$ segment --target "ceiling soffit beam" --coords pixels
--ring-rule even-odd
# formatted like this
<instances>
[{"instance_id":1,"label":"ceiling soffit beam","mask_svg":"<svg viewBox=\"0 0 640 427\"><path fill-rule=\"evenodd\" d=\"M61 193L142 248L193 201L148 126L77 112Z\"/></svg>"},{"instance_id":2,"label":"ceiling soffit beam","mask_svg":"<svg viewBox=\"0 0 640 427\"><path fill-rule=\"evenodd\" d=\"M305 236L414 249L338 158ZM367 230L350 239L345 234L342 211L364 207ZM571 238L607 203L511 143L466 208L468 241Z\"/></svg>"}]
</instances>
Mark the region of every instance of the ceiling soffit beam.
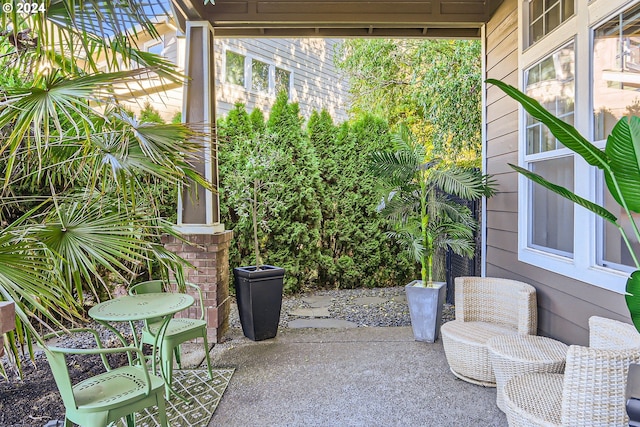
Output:
<instances>
[{"instance_id":1,"label":"ceiling soffit beam","mask_svg":"<svg viewBox=\"0 0 640 427\"><path fill-rule=\"evenodd\" d=\"M346 28L308 28L304 27L284 28L229 28L219 27L214 30L217 37L230 37L234 38L251 37L281 38L294 37L317 37L340 38L355 38L359 37L368 38L432 38L455 39L478 39L481 35L480 28L472 27L441 28L435 27L409 28L377 28L373 27L357 28L350 27Z\"/></svg>"},{"instance_id":2,"label":"ceiling soffit beam","mask_svg":"<svg viewBox=\"0 0 640 427\"><path fill-rule=\"evenodd\" d=\"M292 22L344 22L359 23L374 22L403 23L434 22L468 22L485 23L503 0L337 0L216 0L215 4L208 4L205 8L211 21L214 25L222 25L230 23L259 23L272 24Z\"/></svg>"},{"instance_id":3,"label":"ceiling soffit beam","mask_svg":"<svg viewBox=\"0 0 640 427\"><path fill-rule=\"evenodd\" d=\"M479 37L479 28L486 23L503 0L281 0L215 0L215 4L204 5L204 0L172 0L187 20L209 20L218 36L239 37L336 36L343 37L439 37L472 38Z\"/></svg>"}]
</instances>

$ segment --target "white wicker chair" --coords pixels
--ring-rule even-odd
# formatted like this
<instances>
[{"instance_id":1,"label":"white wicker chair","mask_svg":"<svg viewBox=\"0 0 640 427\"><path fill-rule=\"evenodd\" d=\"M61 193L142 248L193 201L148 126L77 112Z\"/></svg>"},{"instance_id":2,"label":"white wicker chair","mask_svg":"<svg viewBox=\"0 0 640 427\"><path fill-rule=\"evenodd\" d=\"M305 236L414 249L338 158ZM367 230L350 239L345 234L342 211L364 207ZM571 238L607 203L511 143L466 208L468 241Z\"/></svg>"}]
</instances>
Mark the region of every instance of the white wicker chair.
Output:
<instances>
[{"instance_id":1,"label":"white wicker chair","mask_svg":"<svg viewBox=\"0 0 640 427\"><path fill-rule=\"evenodd\" d=\"M537 305L535 288L528 284L514 280L486 277L457 277L455 281L455 320L442 325L441 334L446 357L453 374L466 381L485 386L495 386L495 377L491 366L487 344L490 338L500 335L522 334L535 335L537 331Z\"/></svg>"},{"instance_id":2,"label":"white wicker chair","mask_svg":"<svg viewBox=\"0 0 640 427\"><path fill-rule=\"evenodd\" d=\"M573 345L569 347L564 374L532 373L513 377L504 386L504 402L509 426L574 426L595 427L626 426L629 422L625 407L625 390L629 363L640 363L640 335L632 325L595 316L589 319L590 335L590 347Z\"/></svg>"}]
</instances>

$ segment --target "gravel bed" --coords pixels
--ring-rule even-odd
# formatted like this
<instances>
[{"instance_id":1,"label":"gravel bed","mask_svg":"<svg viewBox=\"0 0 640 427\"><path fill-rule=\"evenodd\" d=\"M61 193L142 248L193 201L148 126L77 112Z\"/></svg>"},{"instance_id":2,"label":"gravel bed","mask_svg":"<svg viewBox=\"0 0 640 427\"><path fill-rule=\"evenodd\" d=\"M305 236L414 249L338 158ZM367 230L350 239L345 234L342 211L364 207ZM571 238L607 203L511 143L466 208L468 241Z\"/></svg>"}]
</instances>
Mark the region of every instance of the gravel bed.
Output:
<instances>
[{"instance_id":1,"label":"gravel bed","mask_svg":"<svg viewBox=\"0 0 640 427\"><path fill-rule=\"evenodd\" d=\"M331 298L331 304L328 308L331 318L344 320L356 323L360 327L394 327L411 325L409 312L406 300L404 286L399 287L328 290L323 290L293 295L284 295L280 319L280 328L287 328L289 321L304 317L294 316L289 313L300 308L311 308L310 297L327 297ZM230 315L230 328L241 328L235 303L233 303ZM445 304L443 310L443 323L454 319L454 305ZM369 304L362 304L358 299L367 297L377 297L385 300L384 302Z\"/></svg>"}]
</instances>

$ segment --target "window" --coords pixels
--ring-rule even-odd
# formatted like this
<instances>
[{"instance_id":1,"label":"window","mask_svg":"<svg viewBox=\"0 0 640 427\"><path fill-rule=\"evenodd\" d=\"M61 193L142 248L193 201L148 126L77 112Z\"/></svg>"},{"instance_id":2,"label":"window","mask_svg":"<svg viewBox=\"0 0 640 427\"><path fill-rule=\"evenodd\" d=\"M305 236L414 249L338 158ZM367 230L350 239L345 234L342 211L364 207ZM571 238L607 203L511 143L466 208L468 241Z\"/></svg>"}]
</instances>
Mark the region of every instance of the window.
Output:
<instances>
[{"instance_id":1,"label":"window","mask_svg":"<svg viewBox=\"0 0 640 427\"><path fill-rule=\"evenodd\" d=\"M252 89L259 92L267 92L269 88L269 65L263 62L253 59L252 62Z\"/></svg>"},{"instance_id":2,"label":"window","mask_svg":"<svg viewBox=\"0 0 640 427\"><path fill-rule=\"evenodd\" d=\"M237 85L244 86L245 84L245 74L244 72L245 68L244 63L246 58L242 55L228 50L226 52L226 65L225 69L226 73L226 82Z\"/></svg>"},{"instance_id":3,"label":"window","mask_svg":"<svg viewBox=\"0 0 640 427\"><path fill-rule=\"evenodd\" d=\"M556 28L567 19L574 14L574 0L529 0L529 45L531 45Z\"/></svg>"},{"instance_id":4,"label":"window","mask_svg":"<svg viewBox=\"0 0 640 427\"><path fill-rule=\"evenodd\" d=\"M276 67L275 72L275 84L276 94L278 94L282 91L285 91L290 98L290 93L291 73L288 71L281 68Z\"/></svg>"},{"instance_id":5,"label":"window","mask_svg":"<svg viewBox=\"0 0 640 427\"><path fill-rule=\"evenodd\" d=\"M250 55L243 55L226 49L225 60L225 82L244 87L245 91L250 91L257 94L267 94L271 96L275 96L281 91L285 91L290 98L293 79L293 75L291 71L278 67L274 64L262 59L255 58Z\"/></svg>"},{"instance_id":6,"label":"window","mask_svg":"<svg viewBox=\"0 0 640 427\"><path fill-rule=\"evenodd\" d=\"M566 257L573 257L573 236L574 212L573 202L530 182L529 193L528 246ZM569 123L573 124L574 114L575 59L573 42L538 62L525 72L525 90L528 95L536 99L548 110ZM536 119L527 114L525 122L525 145L526 149L525 162L530 170L543 176L552 182L573 189L573 156L569 154L558 155L558 151L564 148L549 131Z\"/></svg>"},{"instance_id":7,"label":"window","mask_svg":"<svg viewBox=\"0 0 640 427\"><path fill-rule=\"evenodd\" d=\"M640 4L610 19L595 30L593 46L593 84L594 136L595 140L602 140L608 135L618 119L625 115L640 113L640 27Z\"/></svg>"},{"instance_id":8,"label":"window","mask_svg":"<svg viewBox=\"0 0 640 427\"><path fill-rule=\"evenodd\" d=\"M557 0L523 0L519 5L522 20L530 24L523 27L521 37L527 42L520 47L518 60L521 65L521 89L558 117L571 124L598 147L604 149L607 137L621 116L640 113L640 1L627 0L614 2L607 0L573 1ZM599 287L623 293L630 266L630 254L617 228L588 211L520 176L518 198L518 260ZM622 228L629 229L630 225L618 205L608 192L601 172L558 142L548 129L521 109L519 165L544 176L548 180L571 190L579 196L603 206L619 217ZM536 44L543 36L546 42Z\"/></svg>"},{"instance_id":9,"label":"window","mask_svg":"<svg viewBox=\"0 0 640 427\"><path fill-rule=\"evenodd\" d=\"M594 32L592 68L594 77L592 90L593 104L594 139L604 145L604 140L620 118L626 115L640 115L640 4L612 17L597 27ZM598 248L597 262L600 266L622 269L633 264L630 254L617 228L604 220L599 219ZM600 202L619 218L619 222L629 236L633 236L632 226L623 210L606 189L603 174L598 175L598 191ZM632 238L636 251L640 252L640 246ZM637 221L640 216L636 215Z\"/></svg>"}]
</instances>

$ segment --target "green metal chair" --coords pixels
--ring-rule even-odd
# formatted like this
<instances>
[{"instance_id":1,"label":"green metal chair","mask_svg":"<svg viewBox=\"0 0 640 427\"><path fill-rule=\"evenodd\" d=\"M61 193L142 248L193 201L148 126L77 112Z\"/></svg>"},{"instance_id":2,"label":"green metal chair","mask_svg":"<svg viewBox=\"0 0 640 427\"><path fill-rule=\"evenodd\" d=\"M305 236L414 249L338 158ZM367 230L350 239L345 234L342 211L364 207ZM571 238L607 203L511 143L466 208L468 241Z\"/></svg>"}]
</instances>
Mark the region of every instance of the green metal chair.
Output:
<instances>
[{"instance_id":1,"label":"green metal chair","mask_svg":"<svg viewBox=\"0 0 640 427\"><path fill-rule=\"evenodd\" d=\"M189 282L185 284L197 291L201 314L198 319L186 318L172 318L168 324L161 343L158 344L162 364L163 374L168 385L165 393L168 399L173 369L173 358L174 354L178 366L181 370L180 345L185 342L199 338L203 340L206 360L210 379L213 379L207 336L206 322L204 318L204 304L201 290L199 286ZM129 294L134 295L139 294L164 292L164 285L162 280L152 280L133 285L129 290ZM152 345L156 342L156 337L162 324L162 319L150 319L145 322L142 332L142 343Z\"/></svg>"},{"instance_id":2,"label":"green metal chair","mask_svg":"<svg viewBox=\"0 0 640 427\"><path fill-rule=\"evenodd\" d=\"M149 374L142 351L135 347L104 348L96 331L88 328L78 328L68 330L73 333L87 332L93 334L98 348L82 349L48 346L44 349L65 408L65 427L72 427L73 423L88 427L104 427L125 417L129 427L135 427L135 413L151 406L157 406L159 423L163 427L168 427L163 392L165 383L162 378ZM106 371L72 385L66 359L68 354L93 355L100 355ZM126 352L130 359L137 363L112 369L105 355ZM45 339L65 336L64 331L46 335Z\"/></svg>"}]
</instances>

